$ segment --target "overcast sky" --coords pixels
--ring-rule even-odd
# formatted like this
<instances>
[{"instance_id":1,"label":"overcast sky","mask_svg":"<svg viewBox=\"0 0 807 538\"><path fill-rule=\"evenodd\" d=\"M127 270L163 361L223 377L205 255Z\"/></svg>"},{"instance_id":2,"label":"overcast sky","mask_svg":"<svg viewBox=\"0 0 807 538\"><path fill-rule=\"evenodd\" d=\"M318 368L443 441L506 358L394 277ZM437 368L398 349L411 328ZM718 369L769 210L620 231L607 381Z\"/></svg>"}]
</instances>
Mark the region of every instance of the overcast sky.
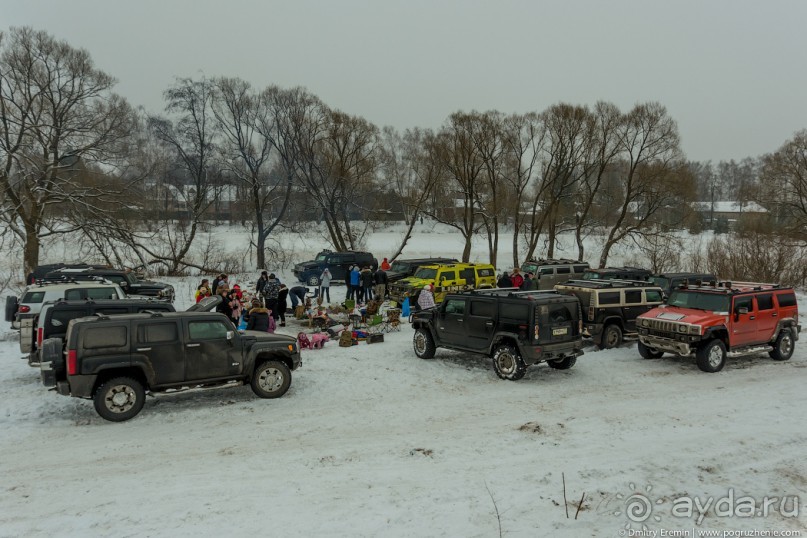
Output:
<instances>
[{"instance_id":1,"label":"overcast sky","mask_svg":"<svg viewBox=\"0 0 807 538\"><path fill-rule=\"evenodd\" d=\"M452 112L495 109L506 113L540 111L557 102L592 105L599 100L611 101L625 111L637 102L660 101L678 123L684 151L691 160L736 160L775 151L798 130L807 128L807 0L670 0L666 1L586 0L540 1L338 0L0 0L0 29L27 24L89 51L97 66L120 80L115 90L153 113L163 109L162 93L178 77L237 76L261 88L271 84L306 87L329 105L382 126L438 128Z\"/></svg>"}]
</instances>

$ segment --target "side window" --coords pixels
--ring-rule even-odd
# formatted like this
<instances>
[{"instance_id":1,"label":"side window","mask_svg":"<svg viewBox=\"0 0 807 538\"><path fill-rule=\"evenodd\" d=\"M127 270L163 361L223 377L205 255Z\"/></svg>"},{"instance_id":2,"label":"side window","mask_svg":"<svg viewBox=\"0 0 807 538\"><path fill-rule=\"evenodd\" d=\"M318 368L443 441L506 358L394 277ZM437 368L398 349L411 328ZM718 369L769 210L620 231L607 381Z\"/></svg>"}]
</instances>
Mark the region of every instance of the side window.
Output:
<instances>
[{"instance_id":1,"label":"side window","mask_svg":"<svg viewBox=\"0 0 807 538\"><path fill-rule=\"evenodd\" d=\"M529 320L529 307L525 304L515 304L505 303L500 305L500 317L501 319L525 323Z\"/></svg>"},{"instance_id":2,"label":"side window","mask_svg":"<svg viewBox=\"0 0 807 538\"><path fill-rule=\"evenodd\" d=\"M540 274L543 275L549 275L553 274L553 268L551 267L544 267L540 269Z\"/></svg>"},{"instance_id":3,"label":"side window","mask_svg":"<svg viewBox=\"0 0 807 538\"><path fill-rule=\"evenodd\" d=\"M446 313L462 315L465 311L465 301L460 299L451 299L446 302L446 306L445 311Z\"/></svg>"},{"instance_id":4,"label":"side window","mask_svg":"<svg viewBox=\"0 0 807 538\"><path fill-rule=\"evenodd\" d=\"M758 310L768 310L773 309L773 298L772 294L762 294L756 296L757 302Z\"/></svg>"},{"instance_id":5,"label":"side window","mask_svg":"<svg viewBox=\"0 0 807 538\"><path fill-rule=\"evenodd\" d=\"M126 345L127 341L127 326L114 326L112 327L106 327L90 328L85 331L83 341L83 347L87 349L93 349L122 347Z\"/></svg>"},{"instance_id":6,"label":"side window","mask_svg":"<svg viewBox=\"0 0 807 538\"><path fill-rule=\"evenodd\" d=\"M780 307L790 307L798 305L796 299L794 292L787 292L785 293L777 294L777 300Z\"/></svg>"},{"instance_id":7,"label":"side window","mask_svg":"<svg viewBox=\"0 0 807 538\"><path fill-rule=\"evenodd\" d=\"M492 317L494 313L494 303L490 301L471 300L470 305L470 315L476 316L487 317Z\"/></svg>"},{"instance_id":8,"label":"side window","mask_svg":"<svg viewBox=\"0 0 807 538\"><path fill-rule=\"evenodd\" d=\"M52 328L66 328L66 327L70 320L86 315L86 311L83 309L70 309L66 310L53 310L49 325Z\"/></svg>"},{"instance_id":9,"label":"side window","mask_svg":"<svg viewBox=\"0 0 807 538\"><path fill-rule=\"evenodd\" d=\"M571 269L568 265L563 267L557 267L556 269L556 273L559 274L571 274Z\"/></svg>"},{"instance_id":10,"label":"side window","mask_svg":"<svg viewBox=\"0 0 807 538\"><path fill-rule=\"evenodd\" d=\"M100 307L96 309L96 313L100 313L108 315L112 315L128 313L128 309L124 307Z\"/></svg>"},{"instance_id":11,"label":"side window","mask_svg":"<svg viewBox=\"0 0 807 538\"><path fill-rule=\"evenodd\" d=\"M581 265L575 265L574 268L574 273L581 273L585 272L588 268L587 266Z\"/></svg>"},{"instance_id":12,"label":"side window","mask_svg":"<svg viewBox=\"0 0 807 538\"><path fill-rule=\"evenodd\" d=\"M113 299L118 298L114 288L108 287L105 288L89 288L86 290L88 299Z\"/></svg>"},{"instance_id":13,"label":"side window","mask_svg":"<svg viewBox=\"0 0 807 538\"><path fill-rule=\"evenodd\" d=\"M746 308L750 311L754 310L753 309L752 300L752 296L746 296L742 297L736 297L734 300L734 307L733 311L736 312L740 308Z\"/></svg>"},{"instance_id":14,"label":"side window","mask_svg":"<svg viewBox=\"0 0 807 538\"><path fill-rule=\"evenodd\" d=\"M439 274L439 281L437 282L443 282L444 280L453 281L457 280L457 272L455 271L444 271Z\"/></svg>"},{"instance_id":15,"label":"side window","mask_svg":"<svg viewBox=\"0 0 807 538\"><path fill-rule=\"evenodd\" d=\"M163 323L152 323L141 325L138 331L138 341L145 343L152 343L175 342L179 339L176 323L161 322Z\"/></svg>"},{"instance_id":16,"label":"side window","mask_svg":"<svg viewBox=\"0 0 807 538\"><path fill-rule=\"evenodd\" d=\"M661 303L662 301L662 296L660 291L656 290L645 290L646 297L646 301L650 303L656 302Z\"/></svg>"},{"instance_id":17,"label":"side window","mask_svg":"<svg viewBox=\"0 0 807 538\"><path fill-rule=\"evenodd\" d=\"M45 295L45 291L38 291L34 292L27 292L23 298L20 302L23 303L42 303Z\"/></svg>"},{"instance_id":18,"label":"side window","mask_svg":"<svg viewBox=\"0 0 807 538\"><path fill-rule=\"evenodd\" d=\"M642 301L642 290L625 290L625 304L640 304Z\"/></svg>"},{"instance_id":19,"label":"side window","mask_svg":"<svg viewBox=\"0 0 807 538\"><path fill-rule=\"evenodd\" d=\"M219 321L192 321L188 324L190 340L210 340L226 338L228 327L223 323Z\"/></svg>"},{"instance_id":20,"label":"side window","mask_svg":"<svg viewBox=\"0 0 807 538\"><path fill-rule=\"evenodd\" d=\"M487 268L482 268L478 270L478 274L480 278L483 277L493 277L494 273L493 269Z\"/></svg>"},{"instance_id":21,"label":"side window","mask_svg":"<svg viewBox=\"0 0 807 538\"><path fill-rule=\"evenodd\" d=\"M460 278L464 279L468 283L475 283L475 271L473 267L468 267L470 268L465 268L460 271Z\"/></svg>"},{"instance_id":22,"label":"side window","mask_svg":"<svg viewBox=\"0 0 807 538\"><path fill-rule=\"evenodd\" d=\"M83 299L81 291L83 290L79 289L73 289L69 290L66 290L65 295L65 299L68 300L78 300Z\"/></svg>"},{"instance_id":23,"label":"side window","mask_svg":"<svg viewBox=\"0 0 807 538\"><path fill-rule=\"evenodd\" d=\"M610 292L603 292L599 293L599 299L598 301L599 305L616 305L620 304L620 291L612 291Z\"/></svg>"}]
</instances>

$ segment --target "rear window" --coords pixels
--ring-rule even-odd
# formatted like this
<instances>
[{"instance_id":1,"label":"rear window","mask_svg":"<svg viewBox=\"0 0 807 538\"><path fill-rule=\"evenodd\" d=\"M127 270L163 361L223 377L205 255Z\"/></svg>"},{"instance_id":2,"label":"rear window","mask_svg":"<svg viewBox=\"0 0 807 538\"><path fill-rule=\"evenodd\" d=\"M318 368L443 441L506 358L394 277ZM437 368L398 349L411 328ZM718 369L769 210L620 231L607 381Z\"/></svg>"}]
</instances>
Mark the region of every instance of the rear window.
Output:
<instances>
[{"instance_id":1,"label":"rear window","mask_svg":"<svg viewBox=\"0 0 807 538\"><path fill-rule=\"evenodd\" d=\"M481 277L490 277L494 276L494 270L490 268L483 268L478 270L478 275Z\"/></svg>"},{"instance_id":2,"label":"rear window","mask_svg":"<svg viewBox=\"0 0 807 538\"><path fill-rule=\"evenodd\" d=\"M777 294L777 299L780 307L790 307L798 305L796 299L794 292L787 292L785 293Z\"/></svg>"},{"instance_id":3,"label":"rear window","mask_svg":"<svg viewBox=\"0 0 807 538\"><path fill-rule=\"evenodd\" d=\"M177 323L167 323L157 323L140 326L138 332L138 341L146 343L175 342L179 340L177 327Z\"/></svg>"},{"instance_id":4,"label":"rear window","mask_svg":"<svg viewBox=\"0 0 807 538\"><path fill-rule=\"evenodd\" d=\"M600 305L620 304L620 292L616 292L601 292L599 295L599 299L598 301Z\"/></svg>"},{"instance_id":5,"label":"rear window","mask_svg":"<svg viewBox=\"0 0 807 538\"><path fill-rule=\"evenodd\" d=\"M21 303L27 303L25 304L36 303L42 303L45 293L44 291L37 291L33 292L28 292L22 297Z\"/></svg>"},{"instance_id":6,"label":"rear window","mask_svg":"<svg viewBox=\"0 0 807 538\"><path fill-rule=\"evenodd\" d=\"M581 273L585 272L588 268L588 266L584 265L575 265L574 268L574 272L577 273Z\"/></svg>"},{"instance_id":7,"label":"rear window","mask_svg":"<svg viewBox=\"0 0 807 538\"><path fill-rule=\"evenodd\" d=\"M84 335L84 348L89 349L94 349L114 347L122 347L126 345L127 333L127 326L112 326L114 327L93 328L87 329Z\"/></svg>"}]
</instances>

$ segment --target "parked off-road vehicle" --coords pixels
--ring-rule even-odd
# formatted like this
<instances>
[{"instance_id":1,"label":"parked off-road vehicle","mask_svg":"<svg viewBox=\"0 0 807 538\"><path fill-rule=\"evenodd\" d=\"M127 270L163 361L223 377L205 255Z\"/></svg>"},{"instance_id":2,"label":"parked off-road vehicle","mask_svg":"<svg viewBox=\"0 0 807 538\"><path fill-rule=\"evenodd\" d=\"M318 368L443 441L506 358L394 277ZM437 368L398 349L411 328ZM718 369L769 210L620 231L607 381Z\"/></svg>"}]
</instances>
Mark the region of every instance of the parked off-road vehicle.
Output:
<instances>
[{"instance_id":1,"label":"parked off-road vehicle","mask_svg":"<svg viewBox=\"0 0 807 538\"><path fill-rule=\"evenodd\" d=\"M86 268L75 268L65 267L46 274L46 279L55 279L66 277L76 280L89 280L93 278L102 278L115 283L119 285L127 295L132 295L148 297L153 297L170 302L174 302L175 294L173 286L165 283L138 279L134 272L119 269L94 267Z\"/></svg>"},{"instance_id":2,"label":"parked off-road vehicle","mask_svg":"<svg viewBox=\"0 0 807 538\"><path fill-rule=\"evenodd\" d=\"M717 372L723 368L727 357L766 352L775 360L788 360L792 355L800 330L796 297L793 288L778 285L741 282L717 282L713 285L690 286L672 290L666 305L647 312L637 319L639 335L638 349L641 356L648 359L661 357L665 351L684 356L694 353L698 367L704 372Z\"/></svg>"},{"instance_id":3,"label":"parked off-road vehicle","mask_svg":"<svg viewBox=\"0 0 807 538\"><path fill-rule=\"evenodd\" d=\"M591 338L594 344L603 349L618 347L625 337L636 337L636 320L638 316L661 304L663 300L661 288L649 282L616 280L598 281L574 280L554 287L559 292L575 295L580 301L583 311L584 336Z\"/></svg>"},{"instance_id":4,"label":"parked off-road vehicle","mask_svg":"<svg viewBox=\"0 0 807 538\"><path fill-rule=\"evenodd\" d=\"M361 268L368 266L374 270L378 268L378 261L371 253L360 251L333 252L329 250L322 250L313 261L308 261L295 265L293 272L297 279L309 286L316 287L320 285L320 278L324 269L328 268L334 281L345 281L349 276L350 268L356 264Z\"/></svg>"},{"instance_id":5,"label":"parked off-road vehicle","mask_svg":"<svg viewBox=\"0 0 807 538\"><path fill-rule=\"evenodd\" d=\"M45 278L47 274L57 270L66 268L73 269L101 269L108 268L108 266L82 263L72 264L62 262L52 264L40 265L35 268L32 272L27 275L26 282L28 284L34 284L38 280L46 279Z\"/></svg>"},{"instance_id":6,"label":"parked off-road vehicle","mask_svg":"<svg viewBox=\"0 0 807 538\"><path fill-rule=\"evenodd\" d=\"M92 316L99 314L110 315L145 312L175 312L173 305L167 302L148 299L90 300L60 300L43 304L39 315L35 318L25 318L20 321L20 351L27 354L29 365L34 366L40 362L39 351L43 341L50 338L58 338L64 341L69 321L76 318ZM219 296L215 297L220 300Z\"/></svg>"},{"instance_id":7,"label":"parked off-road vehicle","mask_svg":"<svg viewBox=\"0 0 807 538\"><path fill-rule=\"evenodd\" d=\"M413 276L402 279L388 287L391 298L400 303L409 296L411 308L417 308L417 300L422 289L428 284L434 284L433 290L435 303L441 303L448 293L453 293L478 289L486 289L495 288L496 284L495 268L490 264L457 263L453 264L444 264L424 265L419 267Z\"/></svg>"},{"instance_id":8,"label":"parked off-road vehicle","mask_svg":"<svg viewBox=\"0 0 807 538\"><path fill-rule=\"evenodd\" d=\"M7 298L5 310L5 320L12 322L12 328L20 329L20 320L28 318L36 318L39 314L44 303L60 300L71 300L122 299L126 297L122 289L116 284L94 276L92 280L82 281L66 278L56 281L39 281L26 287L19 299L13 295Z\"/></svg>"},{"instance_id":9,"label":"parked off-road vehicle","mask_svg":"<svg viewBox=\"0 0 807 538\"><path fill-rule=\"evenodd\" d=\"M392 262L390 270L386 271L389 283L396 282L402 279L414 275L419 267L426 265L451 264L459 263L458 259L450 258L414 258L412 259L397 259Z\"/></svg>"},{"instance_id":10,"label":"parked off-road vehicle","mask_svg":"<svg viewBox=\"0 0 807 538\"><path fill-rule=\"evenodd\" d=\"M239 333L224 314L212 312L175 312L131 314L74 319L69 323L64 354L60 338L46 339L42 345L41 377L45 386L55 387L59 394L94 400L94 407L100 416L111 421L125 421L137 415L143 407L146 392L156 393L174 389L209 387L249 383L254 393L263 398L283 397L291 383L291 371L302 365L296 338L284 335L251 331Z\"/></svg>"},{"instance_id":11,"label":"parked off-road vehicle","mask_svg":"<svg viewBox=\"0 0 807 538\"><path fill-rule=\"evenodd\" d=\"M530 260L523 263L521 267L522 274L533 273L536 281L539 290L552 290L556 284L561 284L573 279L580 279L585 271L589 270L590 266L587 262L564 259L542 259L538 260Z\"/></svg>"},{"instance_id":12,"label":"parked off-road vehicle","mask_svg":"<svg viewBox=\"0 0 807 538\"><path fill-rule=\"evenodd\" d=\"M676 288L683 285L696 285L709 284L713 282L717 282L717 278L715 275L708 273L684 272L676 272L672 273L665 273L651 276L649 280L663 289L665 298L668 297L671 291Z\"/></svg>"},{"instance_id":13,"label":"parked off-road vehicle","mask_svg":"<svg viewBox=\"0 0 807 538\"><path fill-rule=\"evenodd\" d=\"M639 268L638 267L611 267L595 269L588 269L583 274L581 280L636 280L647 281L652 274L650 270Z\"/></svg>"},{"instance_id":14,"label":"parked off-road vehicle","mask_svg":"<svg viewBox=\"0 0 807 538\"><path fill-rule=\"evenodd\" d=\"M412 326L415 330L413 345L415 353L421 359L432 359L438 347L492 356L494 370L501 379L518 380L524 376L527 366L543 362L556 369L568 369L574 365L578 356L582 355L581 315L579 301L574 297L550 291L515 291L508 288L448 294L440 305L413 314Z\"/></svg>"}]
</instances>

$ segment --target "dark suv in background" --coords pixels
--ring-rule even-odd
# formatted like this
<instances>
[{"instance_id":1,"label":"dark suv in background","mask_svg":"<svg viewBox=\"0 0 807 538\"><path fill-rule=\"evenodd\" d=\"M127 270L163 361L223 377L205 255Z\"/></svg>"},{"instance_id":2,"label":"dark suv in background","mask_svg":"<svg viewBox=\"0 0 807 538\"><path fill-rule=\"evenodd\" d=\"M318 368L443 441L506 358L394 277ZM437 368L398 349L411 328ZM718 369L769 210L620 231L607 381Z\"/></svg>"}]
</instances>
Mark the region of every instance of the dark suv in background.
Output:
<instances>
[{"instance_id":1,"label":"dark suv in background","mask_svg":"<svg viewBox=\"0 0 807 538\"><path fill-rule=\"evenodd\" d=\"M583 274L581 280L633 280L648 281L652 273L646 269L626 266L624 267L611 267L595 269L588 269Z\"/></svg>"},{"instance_id":2,"label":"dark suv in background","mask_svg":"<svg viewBox=\"0 0 807 538\"><path fill-rule=\"evenodd\" d=\"M715 275L708 273L684 272L670 272L651 276L649 280L663 289L665 298L669 296L671 291L682 285L693 286L717 282L717 278Z\"/></svg>"},{"instance_id":3,"label":"dark suv in background","mask_svg":"<svg viewBox=\"0 0 807 538\"><path fill-rule=\"evenodd\" d=\"M322 250L314 260L308 261L295 265L293 272L296 278L309 286L319 286L321 273L327 267L332 275L332 279L338 281L345 281L352 265L357 265L361 268L367 266L374 270L378 268L378 261L371 253L362 251L355 251L333 252L329 250Z\"/></svg>"}]
</instances>

